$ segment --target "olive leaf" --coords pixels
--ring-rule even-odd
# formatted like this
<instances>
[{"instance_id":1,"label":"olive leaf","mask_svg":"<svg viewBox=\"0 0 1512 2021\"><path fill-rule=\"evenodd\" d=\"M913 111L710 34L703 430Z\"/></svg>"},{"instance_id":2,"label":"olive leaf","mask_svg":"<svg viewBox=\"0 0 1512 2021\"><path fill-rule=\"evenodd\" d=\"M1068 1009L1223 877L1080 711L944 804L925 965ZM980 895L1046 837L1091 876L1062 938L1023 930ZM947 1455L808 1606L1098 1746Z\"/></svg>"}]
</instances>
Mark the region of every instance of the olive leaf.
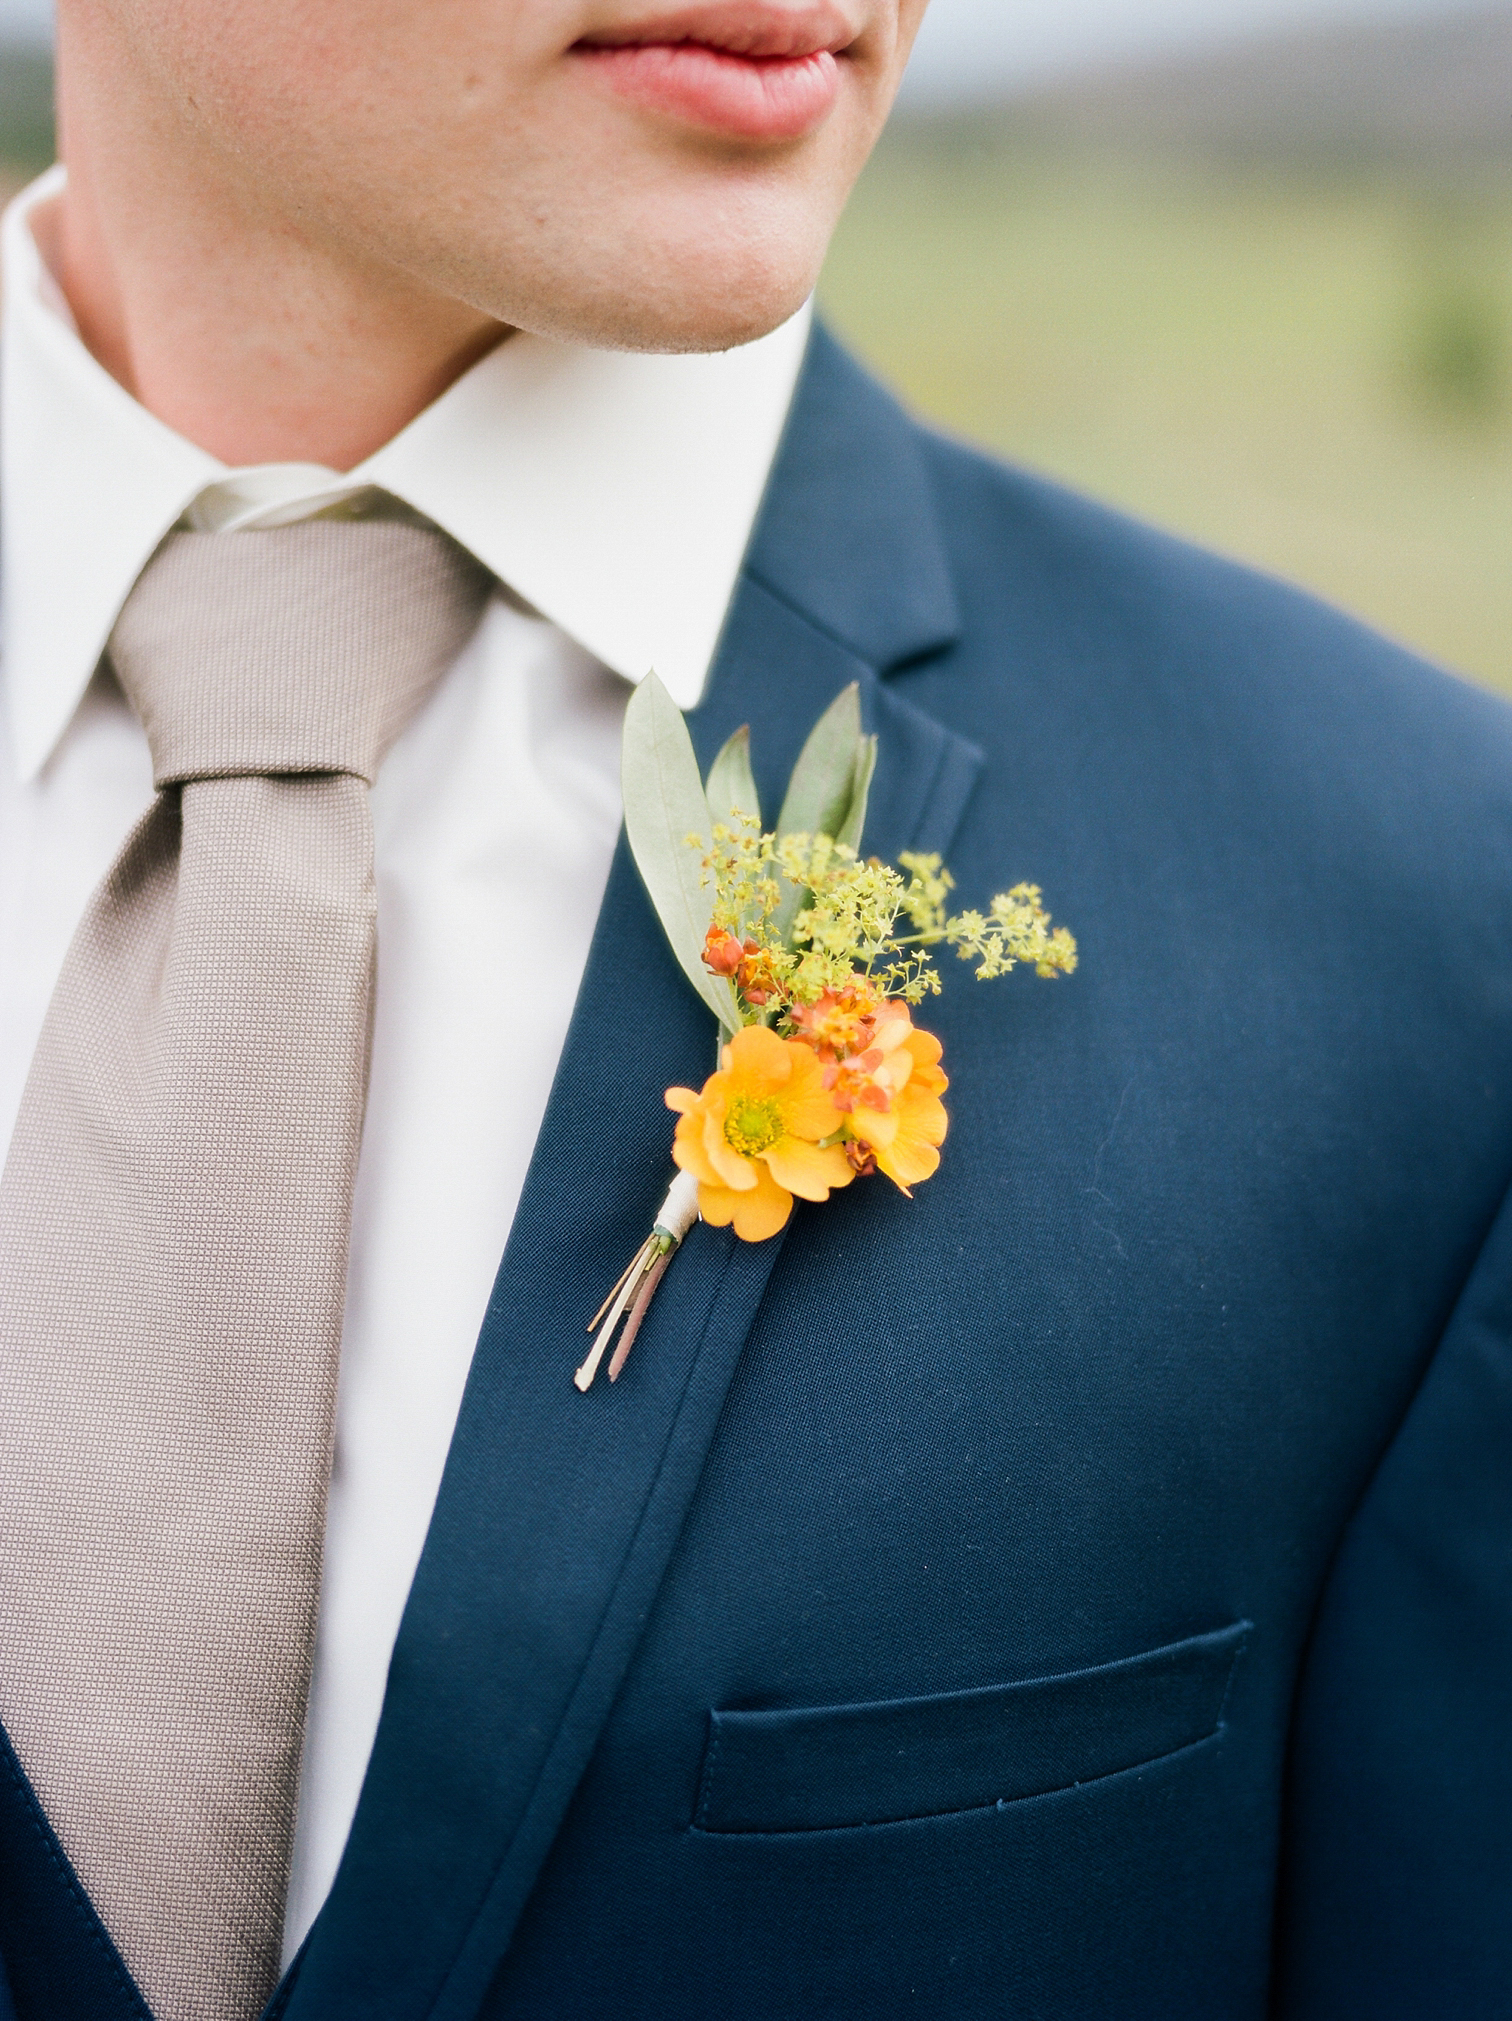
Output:
<instances>
[{"instance_id":1,"label":"olive leaf","mask_svg":"<svg viewBox=\"0 0 1512 2021\"><path fill-rule=\"evenodd\" d=\"M854 849L858 846L876 759L877 739L862 735L858 684L852 682L840 694L811 731L793 772L778 820L778 837L794 833L826 834ZM788 883L772 922L786 944L807 893Z\"/></svg>"},{"instance_id":2,"label":"olive leaf","mask_svg":"<svg viewBox=\"0 0 1512 2021\"><path fill-rule=\"evenodd\" d=\"M858 851L864 826L870 789L875 771L878 751L878 737L871 735L861 737L857 743L849 807L835 836L836 841Z\"/></svg>"},{"instance_id":3,"label":"olive leaf","mask_svg":"<svg viewBox=\"0 0 1512 2021\"><path fill-rule=\"evenodd\" d=\"M654 672L635 689L626 712L622 766L625 827L633 857L675 957L701 997L731 1035L740 1030L742 1021L729 979L710 973L702 959L713 899L703 885L701 857L710 847L709 810L693 747L682 715ZM689 846L693 836L705 847Z\"/></svg>"},{"instance_id":4,"label":"olive leaf","mask_svg":"<svg viewBox=\"0 0 1512 2021\"><path fill-rule=\"evenodd\" d=\"M775 830L779 838L794 833L838 835L853 800L857 746L862 734L858 684L849 684L818 720L805 743L792 774Z\"/></svg>"},{"instance_id":5,"label":"olive leaf","mask_svg":"<svg viewBox=\"0 0 1512 2021\"><path fill-rule=\"evenodd\" d=\"M705 786L709 814L714 823L729 823L743 815L760 823L760 805L751 765L749 725L743 725L726 742L711 766Z\"/></svg>"}]
</instances>

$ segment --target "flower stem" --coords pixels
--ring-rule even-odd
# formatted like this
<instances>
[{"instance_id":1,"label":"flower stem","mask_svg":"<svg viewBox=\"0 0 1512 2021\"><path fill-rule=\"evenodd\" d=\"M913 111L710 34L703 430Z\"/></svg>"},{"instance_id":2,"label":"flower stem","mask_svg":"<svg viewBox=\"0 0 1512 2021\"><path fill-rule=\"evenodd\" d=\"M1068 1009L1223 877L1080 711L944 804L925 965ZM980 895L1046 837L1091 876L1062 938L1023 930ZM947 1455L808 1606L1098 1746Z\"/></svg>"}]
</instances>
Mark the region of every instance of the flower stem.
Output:
<instances>
[{"instance_id":1,"label":"flower stem","mask_svg":"<svg viewBox=\"0 0 1512 2021\"><path fill-rule=\"evenodd\" d=\"M574 1373L574 1384L581 1393L587 1393L622 1321L626 1322L609 1369L611 1382L618 1378L656 1289L673 1255L698 1216L698 1184L690 1174L680 1172L669 1187L652 1229L590 1323L587 1332L596 1336L588 1356Z\"/></svg>"}]
</instances>

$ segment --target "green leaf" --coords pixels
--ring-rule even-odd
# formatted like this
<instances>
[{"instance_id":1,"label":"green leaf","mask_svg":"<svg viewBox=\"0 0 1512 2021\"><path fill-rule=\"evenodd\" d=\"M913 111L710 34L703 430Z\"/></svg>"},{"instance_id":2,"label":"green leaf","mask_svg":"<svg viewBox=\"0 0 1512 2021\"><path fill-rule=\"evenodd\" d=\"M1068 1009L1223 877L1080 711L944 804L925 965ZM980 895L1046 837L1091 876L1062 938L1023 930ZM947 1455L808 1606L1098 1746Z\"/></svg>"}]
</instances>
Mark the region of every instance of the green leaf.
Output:
<instances>
[{"instance_id":1,"label":"green leaf","mask_svg":"<svg viewBox=\"0 0 1512 2021\"><path fill-rule=\"evenodd\" d=\"M738 729L725 744L711 766L705 786L710 818L715 823L731 823L735 817L746 815L760 823L760 807L750 759L750 732L747 724Z\"/></svg>"},{"instance_id":2,"label":"green leaf","mask_svg":"<svg viewBox=\"0 0 1512 2021\"><path fill-rule=\"evenodd\" d=\"M778 834L826 834L855 846L850 830L859 836L874 764L876 739L862 737L858 686L853 682L838 696L811 731L790 780L778 824ZM791 928L808 894L789 884L773 917L773 925L785 945L790 943Z\"/></svg>"},{"instance_id":3,"label":"green leaf","mask_svg":"<svg viewBox=\"0 0 1512 2021\"><path fill-rule=\"evenodd\" d=\"M858 685L854 682L843 690L812 729L793 771L778 820L778 836L798 833L838 835L852 800L861 721Z\"/></svg>"},{"instance_id":4,"label":"green leaf","mask_svg":"<svg viewBox=\"0 0 1512 2021\"><path fill-rule=\"evenodd\" d=\"M878 738L873 735L861 737L857 744L850 805L835 838L838 842L858 851L864 826L870 789L877 761Z\"/></svg>"},{"instance_id":5,"label":"green leaf","mask_svg":"<svg viewBox=\"0 0 1512 2021\"><path fill-rule=\"evenodd\" d=\"M632 854L673 952L695 989L730 1034L739 1030L741 1022L731 983L707 970L701 958L712 913L712 895L702 884L701 857L710 845L708 808L692 744L681 713L654 672L637 687L627 708L622 748L622 778L626 831ZM704 849L689 845L689 836L699 837Z\"/></svg>"}]
</instances>

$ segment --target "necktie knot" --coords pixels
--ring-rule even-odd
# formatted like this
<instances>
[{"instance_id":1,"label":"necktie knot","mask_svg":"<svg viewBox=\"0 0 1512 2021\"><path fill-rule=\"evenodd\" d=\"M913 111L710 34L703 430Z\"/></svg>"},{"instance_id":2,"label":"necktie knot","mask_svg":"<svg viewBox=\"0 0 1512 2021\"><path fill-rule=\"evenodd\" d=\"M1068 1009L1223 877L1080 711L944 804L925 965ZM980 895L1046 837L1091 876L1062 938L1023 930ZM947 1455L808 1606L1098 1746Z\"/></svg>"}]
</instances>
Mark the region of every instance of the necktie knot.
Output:
<instances>
[{"instance_id":1,"label":"necktie knot","mask_svg":"<svg viewBox=\"0 0 1512 2021\"><path fill-rule=\"evenodd\" d=\"M264 531L171 533L139 579L117 621L108 646L112 666L146 731L158 787L195 779L264 774L349 773L372 783L384 755L457 654L477 623L493 579L440 529L406 522L316 520Z\"/></svg>"}]
</instances>

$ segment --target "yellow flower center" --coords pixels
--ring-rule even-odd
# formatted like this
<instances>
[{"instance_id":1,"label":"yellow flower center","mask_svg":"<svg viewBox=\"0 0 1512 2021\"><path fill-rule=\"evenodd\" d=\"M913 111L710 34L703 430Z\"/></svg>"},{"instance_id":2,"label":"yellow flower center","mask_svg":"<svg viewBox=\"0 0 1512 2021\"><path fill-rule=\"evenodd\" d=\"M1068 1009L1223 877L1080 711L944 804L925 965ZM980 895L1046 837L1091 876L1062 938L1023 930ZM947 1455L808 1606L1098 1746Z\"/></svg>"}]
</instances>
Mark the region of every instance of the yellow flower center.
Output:
<instances>
[{"instance_id":1,"label":"yellow flower center","mask_svg":"<svg viewBox=\"0 0 1512 2021\"><path fill-rule=\"evenodd\" d=\"M785 1128L779 1101L775 1098L759 1100L748 1097L738 1097L729 1104L724 1127L725 1140L738 1155L751 1159L769 1149L784 1136Z\"/></svg>"}]
</instances>

